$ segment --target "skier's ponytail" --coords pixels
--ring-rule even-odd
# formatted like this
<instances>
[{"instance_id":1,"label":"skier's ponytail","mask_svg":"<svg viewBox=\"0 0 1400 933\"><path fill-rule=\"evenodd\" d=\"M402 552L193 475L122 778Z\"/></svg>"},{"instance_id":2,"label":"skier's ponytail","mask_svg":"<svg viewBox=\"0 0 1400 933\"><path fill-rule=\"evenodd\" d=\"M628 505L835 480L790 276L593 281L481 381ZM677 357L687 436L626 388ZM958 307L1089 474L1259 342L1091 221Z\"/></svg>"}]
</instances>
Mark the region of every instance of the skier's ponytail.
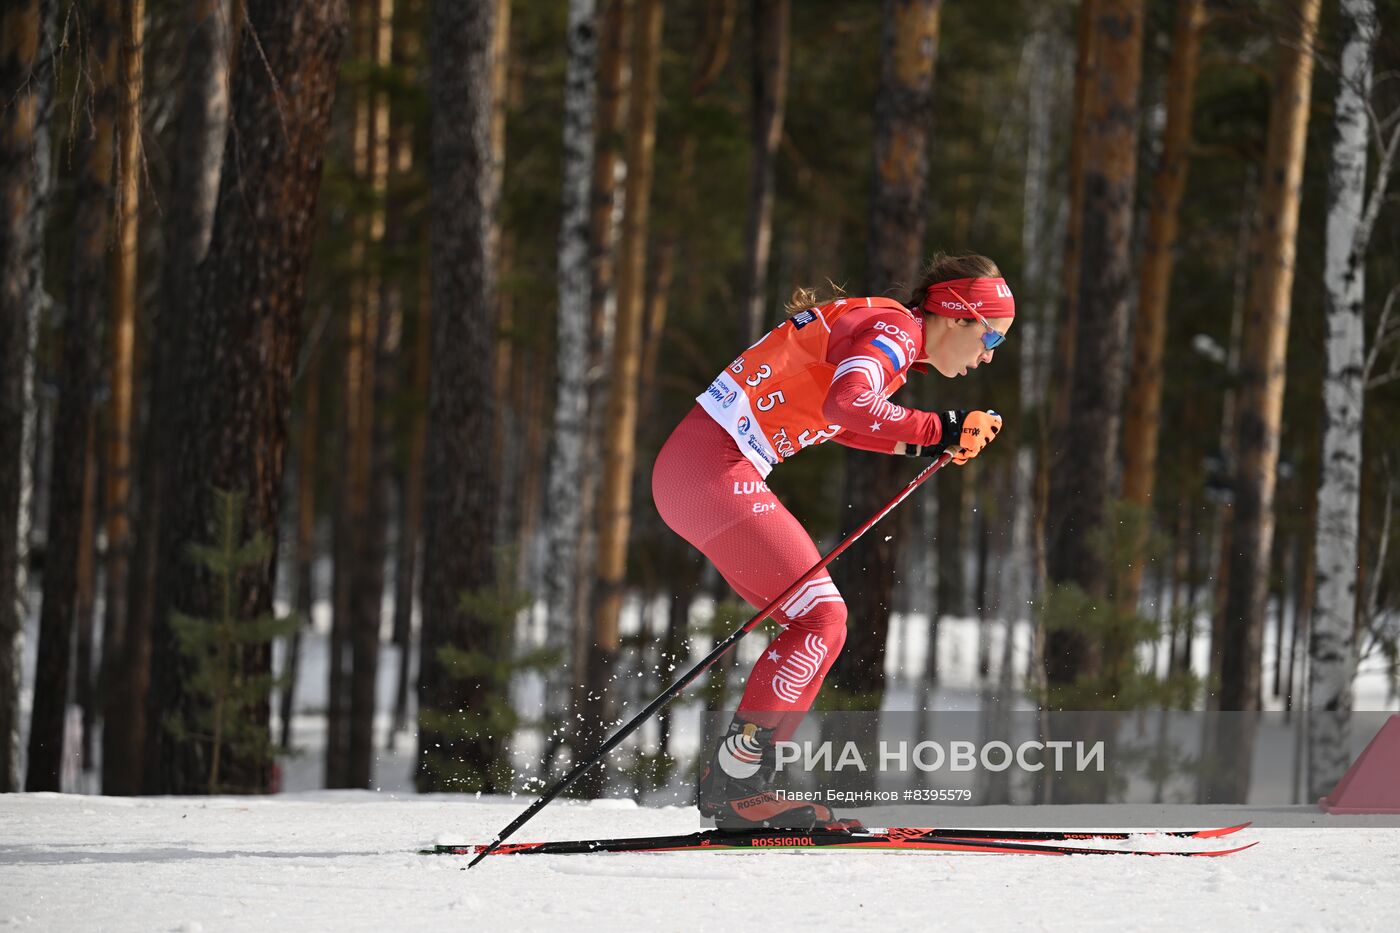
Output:
<instances>
[{"instance_id":1,"label":"skier's ponytail","mask_svg":"<svg viewBox=\"0 0 1400 933\"><path fill-rule=\"evenodd\" d=\"M786 313L790 315L848 296L843 288L828 280L825 288L799 287L795 289L785 306Z\"/></svg>"}]
</instances>

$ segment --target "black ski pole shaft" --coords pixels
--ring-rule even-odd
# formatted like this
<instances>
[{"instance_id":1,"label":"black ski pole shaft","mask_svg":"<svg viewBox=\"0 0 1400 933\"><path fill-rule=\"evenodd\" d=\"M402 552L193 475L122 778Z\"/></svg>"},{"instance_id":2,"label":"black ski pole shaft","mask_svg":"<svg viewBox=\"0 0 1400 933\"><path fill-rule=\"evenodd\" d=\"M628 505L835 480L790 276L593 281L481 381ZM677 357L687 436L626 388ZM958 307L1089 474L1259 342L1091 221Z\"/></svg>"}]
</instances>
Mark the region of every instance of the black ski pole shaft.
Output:
<instances>
[{"instance_id":1,"label":"black ski pole shaft","mask_svg":"<svg viewBox=\"0 0 1400 933\"><path fill-rule=\"evenodd\" d=\"M627 723L619 729L588 759L578 764L500 832L467 866L471 868L497 849L502 843L590 768L599 762L649 717L678 694L780 605L896 507L926 480L950 461L953 454L945 452L921 472L887 504L861 526L844 539L778 596L717 645L700 661L675 681Z\"/></svg>"}]
</instances>

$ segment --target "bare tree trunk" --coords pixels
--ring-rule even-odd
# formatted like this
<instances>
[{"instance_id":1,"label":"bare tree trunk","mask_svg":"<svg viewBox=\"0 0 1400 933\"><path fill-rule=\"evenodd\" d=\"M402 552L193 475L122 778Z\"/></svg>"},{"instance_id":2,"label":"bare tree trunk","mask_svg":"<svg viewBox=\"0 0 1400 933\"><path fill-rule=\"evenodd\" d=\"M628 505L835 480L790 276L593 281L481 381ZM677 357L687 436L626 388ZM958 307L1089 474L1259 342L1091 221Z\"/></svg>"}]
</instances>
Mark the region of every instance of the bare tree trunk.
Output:
<instances>
[{"instance_id":1,"label":"bare tree trunk","mask_svg":"<svg viewBox=\"0 0 1400 933\"><path fill-rule=\"evenodd\" d=\"M315 553L316 494L318 474L318 446L320 422L320 375L322 351L314 348L304 376L305 394L297 457L297 529L293 559L295 586L296 628L287 639L285 672L280 694L281 748L285 751L292 749L292 722L295 712L295 697L299 675L303 632L311 626L314 603L313 576Z\"/></svg>"},{"instance_id":2,"label":"bare tree trunk","mask_svg":"<svg viewBox=\"0 0 1400 933\"><path fill-rule=\"evenodd\" d=\"M359 521L352 532L354 578L351 582L349 615L352 662L347 757L347 786L371 788L374 752L373 729L379 653L387 524L389 415L385 410L392 387L392 368L397 359L398 323L385 316L382 299L382 258L385 229L385 199L389 169L390 115L387 91L366 92L368 108L368 189L371 205L367 220L366 273L362 282L365 303L362 352L365 365L360 391L354 464ZM377 70L387 70L392 58L394 0L370 0L367 13L367 58Z\"/></svg>"},{"instance_id":3,"label":"bare tree trunk","mask_svg":"<svg viewBox=\"0 0 1400 933\"><path fill-rule=\"evenodd\" d=\"M248 0L243 40L251 44L232 83L232 131L225 149L215 223L177 379L179 405L173 425L169 498L162 513L153 637L152 682L146 714L162 725L147 729L145 787L155 793L196 793L207 789L208 760L221 753L224 783L254 791L267 788L269 776L265 762L211 746L207 740L178 741L175 733L163 726L169 716L187 714L199 701L189 688L190 665L178 647L168 618L173 610L197 619L212 616L213 581L182 553L189 543L208 540L210 486L247 494L244 537L260 530L274 543L266 560L244 576L236 610L241 619L270 615L293 369L296 361L324 147L346 19L344 0L310 0L293 8L276 0ZM252 650L247 668L254 676L271 670L269 649ZM268 729L268 702L255 709L254 730Z\"/></svg>"},{"instance_id":4,"label":"bare tree trunk","mask_svg":"<svg viewBox=\"0 0 1400 933\"><path fill-rule=\"evenodd\" d=\"M95 517L97 497L97 460L94 434L91 429L84 447L84 501L92 503L85 509L80 529L74 604L76 635L74 700L81 708L81 741L80 750L83 771L95 771L94 736L99 715L96 673L93 666L95 588L96 576ZM90 420L90 429L96 425Z\"/></svg>"},{"instance_id":5,"label":"bare tree trunk","mask_svg":"<svg viewBox=\"0 0 1400 933\"><path fill-rule=\"evenodd\" d=\"M346 308L340 447L343 470L337 473L336 523L333 532L332 618L328 672L328 713L324 784L329 788L355 787L350 774L354 656L365 614L358 602L362 588L358 580L363 573L369 490L368 457L370 427L366 404L373 378L374 312L367 273L371 218L364 208L357 208L350 221L350 274ZM355 83L350 135L353 183L361 197L371 185L378 153L372 142L372 104L369 78L363 73ZM351 4L350 44L352 57L366 70L374 59L378 0L355 0Z\"/></svg>"},{"instance_id":6,"label":"bare tree trunk","mask_svg":"<svg viewBox=\"0 0 1400 933\"><path fill-rule=\"evenodd\" d=\"M426 445L426 430L432 327L430 317L431 290L429 261L422 261L419 288L419 310L412 368L413 396L418 405L412 416L402 496L403 515L396 568L395 639L400 651L393 724L390 737L408 729L407 718L411 663L410 650L413 642L412 615L414 596L418 591L418 550L422 527L425 492L424 468Z\"/></svg>"},{"instance_id":7,"label":"bare tree trunk","mask_svg":"<svg viewBox=\"0 0 1400 933\"><path fill-rule=\"evenodd\" d=\"M1130 282L1130 251L1135 187L1138 97L1141 72L1143 9L1142 0L1096 0L1092 22L1094 57L1086 113L1082 216L1077 248L1079 268L1074 316L1074 360L1120 360L1124 352ZM1082 451L1072 460L1058 459L1052 466L1048 574L1056 584L1073 584L1100 598L1108 596L1107 555L1092 545L1096 531L1108 521L1117 464L1124 373L1119 366L1096 365L1074 366L1070 383L1070 412L1061 439L1092 434L1103 439L1087 455ZM1057 630L1047 635L1047 681L1052 687L1072 685L1082 674L1097 672L1104 661L1111 670L1121 659L1121 647L1104 652L1081 631Z\"/></svg>"},{"instance_id":8,"label":"bare tree trunk","mask_svg":"<svg viewBox=\"0 0 1400 933\"><path fill-rule=\"evenodd\" d=\"M82 134L78 147L80 155L73 226L75 237L70 269L69 318L78 331L64 331L64 370L68 398L60 395L55 425L55 444L84 444L92 428L101 359L102 312L105 307L106 252L112 208L112 161L115 156L118 62L120 35L115 2L104 1L91 8L88 26L87 71L94 76L87 104L92 119L90 132ZM49 571L61 584L66 573L72 581L80 555L61 525L70 524L76 529L83 519L82 511L64 511L64 506L80 510L82 500L67 478L61 493L56 487L50 495L49 532L52 557L56 561L45 570L45 612L49 612L49 632L57 637L56 626L71 626L66 602L71 596L57 593L49 600ZM114 672L119 668L119 635L103 636L101 692L105 699L112 693ZM62 734L49 733L50 740L58 740L62 752ZM62 662L66 671L68 654L64 651ZM62 709L44 716L62 716ZM70 562L70 567L56 566L60 562Z\"/></svg>"},{"instance_id":9,"label":"bare tree trunk","mask_svg":"<svg viewBox=\"0 0 1400 933\"><path fill-rule=\"evenodd\" d=\"M594 130L597 101L597 16L595 0L572 0L569 6L568 61L564 92L562 217L558 245L558 282L556 392L548 481L548 509L547 540L549 573L545 574L546 643L563 648L570 643L577 602L585 442L591 401L588 373L592 295L590 224L595 138ZM550 674L545 703L546 713L562 710L571 666L564 662Z\"/></svg>"},{"instance_id":10,"label":"bare tree trunk","mask_svg":"<svg viewBox=\"0 0 1400 933\"><path fill-rule=\"evenodd\" d=\"M50 182L50 119L54 88L53 62L54 0L26 0L5 13L0 37L0 167L0 304L6 311L0 315L0 436L19 441L0 455L0 603L0 793L19 790L19 715L20 647L28 601L28 563L35 438L34 369L36 343L44 298L44 238Z\"/></svg>"},{"instance_id":11,"label":"bare tree trunk","mask_svg":"<svg viewBox=\"0 0 1400 933\"><path fill-rule=\"evenodd\" d=\"M1259 212L1257 171L1252 165L1247 169L1236 241L1231 312L1231 324L1225 364L1226 387L1222 404L1219 441L1220 463L1218 475L1227 486L1235 467L1235 428L1240 394L1238 373L1247 303L1253 229L1258 222ZM1208 707L1218 709L1224 617L1215 610L1224 603L1229 576L1228 558L1231 542L1231 496L1215 497L1219 504L1212 522L1210 537L1214 544L1214 571L1211 601L1212 612L1209 636L1209 668L1207 682ZM1214 720L1207 718L1206 726L1209 730Z\"/></svg>"},{"instance_id":12,"label":"bare tree trunk","mask_svg":"<svg viewBox=\"0 0 1400 933\"><path fill-rule=\"evenodd\" d=\"M1240 400L1236 431L1236 465L1225 600L1216 610L1222 633L1219 709L1230 711L1257 711L1260 707L1260 654L1274 523L1274 501L1298 215L1313 64L1313 50L1320 0L1303 0L1297 11L1289 10L1278 39L1260 209L1262 214L1251 244L1251 279L1240 375ZM1254 733L1239 716L1218 730L1213 751L1215 768L1208 785L1211 801L1244 801L1250 782Z\"/></svg>"},{"instance_id":13,"label":"bare tree trunk","mask_svg":"<svg viewBox=\"0 0 1400 933\"><path fill-rule=\"evenodd\" d=\"M141 677L148 672L148 645L138 643L128 624L128 570L131 560L130 507L134 386L138 243L142 162L141 127L144 42L144 0L134 0L121 4L121 77L116 174L116 237L111 272L112 299L108 335L110 356L107 371L109 383L105 517L105 633L113 633L121 654L111 672L115 675L104 691L103 789L106 794L134 795L140 791L141 756L129 752L140 747L132 730L136 723L128 711L144 703L147 685Z\"/></svg>"},{"instance_id":14,"label":"bare tree trunk","mask_svg":"<svg viewBox=\"0 0 1400 933\"><path fill-rule=\"evenodd\" d=\"M1061 518L1051 511L1069 498L1060 485L1070 472L1059 465L1064 459L1073 457L1071 446L1063 442L1070 412L1070 392L1065 389L1073 372L1081 264L1082 219L1084 207L1084 164L1087 146L1088 116L1094 90L1091 78L1095 67L1095 10L1098 0L1080 0L1077 19L1072 122L1066 175L1069 187L1065 239L1061 264L1062 279L1056 319L1054 356L1052 370L1060 375L1062 388L1054 393L1050 401L1046 429L1042 434L1037 480L1037 535L1046 551L1053 550L1050 536L1056 532Z\"/></svg>"},{"instance_id":15,"label":"bare tree trunk","mask_svg":"<svg viewBox=\"0 0 1400 933\"><path fill-rule=\"evenodd\" d=\"M582 713L587 730L584 747L590 750L600 745L610 724L616 700L610 682L619 646L618 629L626 581L627 554L631 525L631 495L636 448L637 396L645 299L646 247L649 227L663 9L660 0L639 0L632 50L633 85L629 110L626 206L618 262L618 313L607 401L608 430L598 508L598 562L592 610L593 630L586 676L588 700ZM600 778L588 779L582 793L598 792Z\"/></svg>"},{"instance_id":16,"label":"bare tree trunk","mask_svg":"<svg viewBox=\"0 0 1400 933\"><path fill-rule=\"evenodd\" d=\"M173 391L181 344L197 295L197 271L206 253L212 233L228 119L228 78L231 23L226 5L220 0L202 0L189 6L183 83L170 202L162 207L166 218L161 294L151 326L149 410L138 460L138 497L140 504L133 531L126 627L129 637L123 654L127 687L119 722L108 721L107 729L119 729L118 746L127 749L142 749L147 731L145 692L149 689L157 538L166 483L171 417L177 404ZM120 779L123 793L141 792L143 755L128 751Z\"/></svg>"},{"instance_id":17,"label":"bare tree trunk","mask_svg":"<svg viewBox=\"0 0 1400 933\"><path fill-rule=\"evenodd\" d=\"M999 673L994 725L1004 732L1014 695L1015 633L1018 622L1035 617L1034 602L1040 591L1035 526L1036 478L1049 412L1044 402L1047 370L1053 344L1054 288L1049 271L1054 265L1053 223L1057 189L1052 183L1052 153L1055 92L1062 70L1060 61L1063 47L1048 7L1037 5L1031 34L1022 50L1026 88L1026 164L1023 191L1022 252L1024 259L1019 339L1021 344L1019 402L1020 422L1016 427L1016 460L1009 505L1012 511L1009 571L1004 614L1005 633ZM1009 774L993 773L986 790L988 803L1010 802Z\"/></svg>"},{"instance_id":18,"label":"bare tree trunk","mask_svg":"<svg viewBox=\"0 0 1400 933\"><path fill-rule=\"evenodd\" d=\"M497 302L495 255L498 195L492 140L494 0L433 4L430 37L432 127L430 158L433 338L425 471L434 481L426 486L422 596L423 618L419 680L419 747L416 783L419 790L501 790L510 780L499 772L500 752L509 736L496 733L483 717L487 697L500 695L505 687L496 676L456 671L439 652L449 646L468 647L489 657L502 657L509 648L501 628L461 605L462 594L491 587L498 579L491 549L496 538L494 455L481 441L493 437L494 410L492 364Z\"/></svg>"},{"instance_id":19,"label":"bare tree trunk","mask_svg":"<svg viewBox=\"0 0 1400 933\"><path fill-rule=\"evenodd\" d=\"M1155 484L1162 391L1162 360L1165 344L1169 290L1181 200L1185 188L1201 34L1205 17L1203 0L1186 0L1178 5L1167 85L1167 112L1159 163L1154 174L1147 231L1143 251L1138 306L1135 320L1131 378L1125 403L1123 449L1123 498L1148 512ZM1135 543L1129 573L1119 600L1122 605L1135 608L1143 572L1148 524L1142 523L1143 536Z\"/></svg>"},{"instance_id":20,"label":"bare tree trunk","mask_svg":"<svg viewBox=\"0 0 1400 933\"><path fill-rule=\"evenodd\" d=\"M418 532L421 520L421 471L413 478L391 458L383 463L388 473L382 482L397 488L398 532L395 547L392 639L398 650L395 695L386 747L393 750L396 734L407 727L408 690L411 665L412 621L415 586ZM404 106L392 106L390 137L390 170L386 222L386 259L405 272L385 269L382 303L387 327L400 343L405 320L405 296L409 282L410 254L415 238L411 217L404 203L414 167L414 121ZM400 81L409 85L418 80L422 56L419 35L422 26L421 3L417 0L399 3L393 38L392 62ZM392 397L400 392L400 363L383 360L378 371L387 379L377 390L389 396L375 400L380 415L379 430L393 431L390 421ZM421 393L416 382L413 386L414 399L426 399L426 332L416 334L412 367L424 369ZM394 445L391 434L376 438L376 449L387 454ZM410 430L416 430L422 421L415 413ZM425 308L427 299L425 287L420 296ZM410 456L421 447L412 441ZM410 502L410 488L416 486L414 501ZM421 453L414 462L421 469Z\"/></svg>"},{"instance_id":21,"label":"bare tree trunk","mask_svg":"<svg viewBox=\"0 0 1400 933\"><path fill-rule=\"evenodd\" d=\"M696 71L691 87L691 94L698 97L708 89L723 71L728 61L736 16L736 0L709 0L706 5L704 30L696 60Z\"/></svg>"},{"instance_id":22,"label":"bare tree trunk","mask_svg":"<svg viewBox=\"0 0 1400 933\"><path fill-rule=\"evenodd\" d=\"M746 235L746 291L747 343L755 343L766 329L767 270L771 248L772 216L775 194L774 174L777 150L782 134L788 80L790 0L756 0L752 8L754 32L752 59L752 148L749 191L750 196Z\"/></svg>"},{"instance_id":23,"label":"bare tree trunk","mask_svg":"<svg viewBox=\"0 0 1400 933\"><path fill-rule=\"evenodd\" d=\"M106 302L106 252L108 248L108 228L112 214L112 164L116 156L116 122L120 45L120 28L115 2L102 0L92 5L88 18L87 70L93 76L88 108L91 114L91 131L80 143L81 166L76 185L76 213L74 217L74 250L70 268L69 313L87 323L88 339L99 339ZM98 701L105 710L120 668L121 633L105 629L102 638L101 676L98 680ZM94 399L89 398L83 405L95 406ZM50 525L57 519L50 508Z\"/></svg>"},{"instance_id":24,"label":"bare tree trunk","mask_svg":"<svg viewBox=\"0 0 1400 933\"><path fill-rule=\"evenodd\" d=\"M867 295L916 278L923 257L927 212L928 139L941 20L941 0L884 0L882 19L880 74L875 104L873 184L867 223ZM909 524L908 512L895 512L883 534L864 539L862 558L837 564L836 578L850 608L851 623L847 643L830 671L834 688L862 699L877 710L885 687L884 661L900 540ZM909 465L900 458L849 450L845 452L844 498L851 504L843 516L842 531L848 533L887 502L910 478Z\"/></svg>"},{"instance_id":25,"label":"bare tree trunk","mask_svg":"<svg viewBox=\"0 0 1400 933\"><path fill-rule=\"evenodd\" d=\"M607 0L600 42L596 138L591 215L592 329L590 342L588 392L591 401L584 447L584 479L581 489L581 535L576 599L572 617L572 659L574 706L578 706L586 686L588 647L591 637L591 620L588 610L593 604L598 527L597 506L602 471L602 451L609 428L604 400L612 356L617 306L616 260L626 196L627 164L625 142L631 80L630 37L633 27L635 0Z\"/></svg>"},{"instance_id":26,"label":"bare tree trunk","mask_svg":"<svg viewBox=\"0 0 1400 933\"><path fill-rule=\"evenodd\" d=\"M1329 187L1325 269L1327 370L1323 387L1324 421L1315 549L1317 595L1310 648L1309 710L1314 712L1309 747L1308 787L1312 798L1324 796L1343 775L1350 762L1348 742L1357 653L1354 637L1357 620L1365 361L1365 265L1370 230L1362 231L1370 131L1367 115L1371 85L1373 53L1379 30L1374 0L1343 0L1341 69L1337 90Z\"/></svg>"},{"instance_id":27,"label":"bare tree trunk","mask_svg":"<svg viewBox=\"0 0 1400 933\"><path fill-rule=\"evenodd\" d=\"M96 301L72 302L65 324L62 378L54 438L60 455L54 457L50 491L50 518L30 733L26 790L62 792L61 780L72 641L80 589L85 525L91 524L92 492L87 483L87 456L93 455L88 442L94 434L93 400L100 370L99 321L76 314L80 308L93 312L99 311ZM94 203L103 205L107 200L99 194ZM105 249L96 255L99 263L105 255Z\"/></svg>"}]
</instances>

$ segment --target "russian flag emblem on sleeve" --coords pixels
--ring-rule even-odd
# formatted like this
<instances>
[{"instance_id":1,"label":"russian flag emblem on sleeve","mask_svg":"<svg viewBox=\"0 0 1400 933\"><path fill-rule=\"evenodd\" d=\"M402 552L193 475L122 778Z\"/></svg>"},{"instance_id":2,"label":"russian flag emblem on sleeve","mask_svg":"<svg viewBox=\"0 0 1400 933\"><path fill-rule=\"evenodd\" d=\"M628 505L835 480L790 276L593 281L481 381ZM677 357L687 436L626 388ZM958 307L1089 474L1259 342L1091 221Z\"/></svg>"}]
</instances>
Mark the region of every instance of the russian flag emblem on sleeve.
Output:
<instances>
[{"instance_id":1,"label":"russian flag emblem on sleeve","mask_svg":"<svg viewBox=\"0 0 1400 933\"><path fill-rule=\"evenodd\" d=\"M902 347L885 335L881 334L872 339L874 346L882 352L890 361L897 373L905 367L907 358Z\"/></svg>"}]
</instances>

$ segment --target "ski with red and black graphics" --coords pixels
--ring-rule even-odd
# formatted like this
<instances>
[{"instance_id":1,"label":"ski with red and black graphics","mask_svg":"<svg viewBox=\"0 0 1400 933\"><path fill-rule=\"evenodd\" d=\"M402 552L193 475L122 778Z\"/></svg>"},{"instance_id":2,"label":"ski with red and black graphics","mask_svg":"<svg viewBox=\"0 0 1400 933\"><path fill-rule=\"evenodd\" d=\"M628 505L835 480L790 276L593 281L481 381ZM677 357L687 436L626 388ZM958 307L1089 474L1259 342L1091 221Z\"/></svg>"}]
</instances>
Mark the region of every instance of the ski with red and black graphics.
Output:
<instances>
[{"instance_id":1,"label":"ski with red and black graphics","mask_svg":"<svg viewBox=\"0 0 1400 933\"><path fill-rule=\"evenodd\" d=\"M494 855L548 855L600 853L771 850L890 850L985 854L1063 855L1125 855L1219 857L1244 850L1258 843L1218 850L1123 849L1097 848L1058 844L1048 840L1121 839L1140 834L1119 830L1103 836L1100 831L943 830L919 828L893 828L856 831L757 829L715 829L677 835L528 843L505 843L490 853ZM481 845L438 845L419 854L450 855L478 855L488 847ZM1236 832L1249 824L1215 830L1168 831L1178 838L1209 839ZM1018 832L1057 832L1060 836L1019 836ZM991 837L954 834L1001 833Z\"/></svg>"}]
</instances>

